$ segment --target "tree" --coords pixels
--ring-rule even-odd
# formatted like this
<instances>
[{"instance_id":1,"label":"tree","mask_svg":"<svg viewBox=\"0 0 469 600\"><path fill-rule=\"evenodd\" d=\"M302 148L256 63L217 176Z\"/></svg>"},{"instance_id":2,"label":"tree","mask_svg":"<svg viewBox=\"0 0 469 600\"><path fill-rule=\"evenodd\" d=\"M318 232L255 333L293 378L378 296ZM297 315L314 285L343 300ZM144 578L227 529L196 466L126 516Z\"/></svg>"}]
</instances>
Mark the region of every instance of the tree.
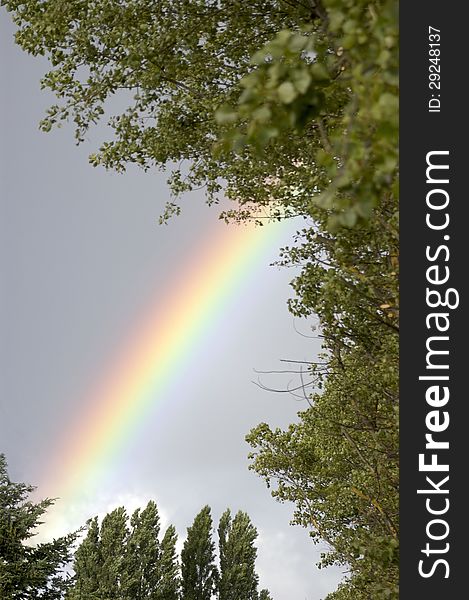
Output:
<instances>
[{"instance_id":1,"label":"tree","mask_svg":"<svg viewBox=\"0 0 469 600\"><path fill-rule=\"evenodd\" d=\"M266 589L262 589L260 592L259 596L259 600L272 600L272 598L268 590Z\"/></svg>"},{"instance_id":2,"label":"tree","mask_svg":"<svg viewBox=\"0 0 469 600\"><path fill-rule=\"evenodd\" d=\"M210 507L206 506L200 511L189 528L187 537L181 554L182 568L180 568L176 547L177 535L174 526L170 524L160 542L159 536L160 524L157 506L154 501L150 501L144 510L136 509L132 515L129 530L126 511L122 506L106 515L99 526L97 516L87 522L88 531L75 553L74 570L74 585L67 596L68 600L211 600L216 592L220 600L258 600L257 586L258 578L255 572L255 562L257 551L253 544L258 534L247 514L239 511L232 520L229 508L221 517L219 530L221 575L220 579L215 562L215 545L212 539L212 521Z\"/></svg>"},{"instance_id":3,"label":"tree","mask_svg":"<svg viewBox=\"0 0 469 600\"><path fill-rule=\"evenodd\" d=\"M399 355L399 291L398 287L399 249L397 205L396 197L391 193L381 195L368 220L334 231L330 231L328 211L316 210L313 224L297 234L296 245L282 252L282 264L301 266L300 273L292 283L297 296L290 303L290 310L299 317L319 316L318 333L323 343L323 352L318 361L297 365L298 385L292 392L310 406L299 414L299 421L284 431L261 424L250 433L247 438L252 447L252 468L265 479L277 499L295 503L294 521L308 528L314 541L325 540L331 550L323 556L323 565L335 563L348 566L352 575L331 598L372 599L398 598L398 538L399 402L398 379Z\"/></svg>"},{"instance_id":4,"label":"tree","mask_svg":"<svg viewBox=\"0 0 469 600\"><path fill-rule=\"evenodd\" d=\"M99 527L97 517L89 520L87 524L87 534L75 552L74 557L74 563L73 567L75 572L74 583L73 587L67 597L69 600L96 600L101 597L99 591L102 566L102 561L100 548Z\"/></svg>"},{"instance_id":5,"label":"tree","mask_svg":"<svg viewBox=\"0 0 469 600\"><path fill-rule=\"evenodd\" d=\"M156 597L159 581L160 542L158 538L160 530L160 524L158 510L155 502L150 501L142 512L138 508L131 517L131 531L125 543L122 582L123 598L130 600L144 600Z\"/></svg>"},{"instance_id":6,"label":"tree","mask_svg":"<svg viewBox=\"0 0 469 600\"><path fill-rule=\"evenodd\" d=\"M125 557L125 551L128 535L127 518L127 514L124 507L119 507L106 515L103 519L100 530L100 554L101 562L99 596L102 600L121 600L123 597L122 583Z\"/></svg>"},{"instance_id":7,"label":"tree","mask_svg":"<svg viewBox=\"0 0 469 600\"><path fill-rule=\"evenodd\" d=\"M366 0L255 0L248 5L240 0L163 0L157 3L146 0L64 2L60 0L2 0L19 27L15 40L28 52L47 56L53 66L41 83L57 96L59 103L50 109L41 126L46 130L68 118L74 120L77 142L83 141L87 129L108 113L109 99L120 93L127 109L109 119L115 138L103 143L99 151L91 156L91 163L121 170L131 161L146 169L180 163L171 180L174 193L206 185L209 201L215 200L226 181L224 192L250 213L270 204L276 214L297 213L299 196L289 185L290 178L307 182L309 200L337 213L337 223L350 225L369 216L383 194L396 191L398 66L397 53L397 0L381 0L372 5ZM277 178L281 189L274 197L262 185L267 178ZM222 156L212 151L220 133L231 153ZM260 158L249 149L268 146L270 150ZM178 210L176 203L169 203L167 215Z\"/></svg>"},{"instance_id":8,"label":"tree","mask_svg":"<svg viewBox=\"0 0 469 600\"><path fill-rule=\"evenodd\" d=\"M100 528L96 517L88 522L88 533L76 551L74 564L75 576L75 584L70 594L70 600L109 600L150 600L158 597L160 578L160 543L158 537L160 529L158 510L155 502L150 501L143 510L138 509L132 514L129 530L127 513L122 506L104 516Z\"/></svg>"},{"instance_id":9,"label":"tree","mask_svg":"<svg viewBox=\"0 0 469 600\"><path fill-rule=\"evenodd\" d=\"M398 510L398 477L397 380L383 356L372 365L356 356L342 358L345 369L327 383L322 394L312 395L310 408L299 414L300 420L285 431L261 424L249 434L248 439L255 451L252 455L254 468L272 488L274 497L281 501L289 501L295 504L294 523L307 527L314 542L325 540L331 550L323 556L323 565L336 564L348 565L352 576L339 598L398 598L398 547L399 533Z\"/></svg>"},{"instance_id":10,"label":"tree","mask_svg":"<svg viewBox=\"0 0 469 600\"><path fill-rule=\"evenodd\" d=\"M314 541L325 540L332 551L323 556L323 564L337 563L350 566L351 577L332 598L398 598L398 546L399 532L398 511L399 469L398 420L399 416L398 363L398 292L396 275L398 267L398 239L392 203L383 203L366 225L343 231L336 237L324 231L305 231L303 246L289 253L287 260L303 261L303 271L293 284L299 296L290 306L297 315L319 314L325 353L321 361L305 366L298 392L311 405L299 414L299 421L284 431L261 424L247 436L252 448L252 468L264 478L277 499L295 503L294 522L308 528ZM314 394L310 394L305 386L315 386Z\"/></svg>"},{"instance_id":11,"label":"tree","mask_svg":"<svg viewBox=\"0 0 469 600\"><path fill-rule=\"evenodd\" d=\"M351 576L336 593L336 598L397 598L398 521L397 516L398 351L399 309L398 278L398 0L271 0L246 3L239 0L125 0L116 4L105 1L1 0L18 23L17 42L28 52L49 56L53 66L42 82L59 98L42 123L43 130L73 118L79 143L89 127L106 114L109 98L123 91L128 108L109 121L115 136L90 157L92 164L123 170L129 161L148 169L177 163L170 180L173 195L205 185L209 202L216 202L222 192L234 205L222 215L228 220L303 217L306 225L289 248L283 249L280 264L298 266L301 271L292 283L296 296L289 304L295 316L318 315L324 351L322 360L300 367L297 392L311 406L301 413L299 422L282 432L262 424L247 437L253 448L253 468L270 483L275 481L274 496L295 503L295 520L310 529L314 540L325 539L331 548L323 562L350 565ZM173 198L163 218L179 211Z\"/></svg>"},{"instance_id":12,"label":"tree","mask_svg":"<svg viewBox=\"0 0 469 600\"><path fill-rule=\"evenodd\" d=\"M215 558L214 552L215 548L212 538L212 520L210 506L205 506L194 519L193 523L187 530L187 536L181 554L181 574L182 600L210 600L215 590L218 576L217 569L214 562Z\"/></svg>"},{"instance_id":13,"label":"tree","mask_svg":"<svg viewBox=\"0 0 469 600\"><path fill-rule=\"evenodd\" d=\"M5 600L60 600L70 584L63 570L70 561L72 546L76 538L76 534L72 534L56 539L52 542L33 545L31 541L37 528L41 523L41 518L54 501L47 499L35 504L27 499L35 489L32 485L12 482L8 475L5 456L0 453L0 597Z\"/></svg>"},{"instance_id":14,"label":"tree","mask_svg":"<svg viewBox=\"0 0 469 600\"><path fill-rule=\"evenodd\" d=\"M254 542L257 537L257 532L246 513L239 511L233 519L228 508L221 517L218 530L219 540L220 575L218 588L219 592L219 600L258 600L258 577L255 570L255 563L257 552Z\"/></svg>"},{"instance_id":15,"label":"tree","mask_svg":"<svg viewBox=\"0 0 469 600\"><path fill-rule=\"evenodd\" d=\"M176 549L177 535L174 526L170 525L167 529L161 542L161 551L158 572L158 587L155 596L155 600L178 600L180 585L179 566Z\"/></svg>"},{"instance_id":16,"label":"tree","mask_svg":"<svg viewBox=\"0 0 469 600\"><path fill-rule=\"evenodd\" d=\"M310 406L299 414L299 421L284 431L261 424L250 433L247 438L252 447L252 468L264 478L278 500L295 503L294 522L308 528L314 541L325 540L331 551L323 556L323 564L340 564L349 566L351 576L330 599L398 599L399 523L398 517L399 463L398 423L399 415L398 364L399 305L397 280L398 264L398 232L392 198L387 198L364 225L342 230L339 237L320 227L303 231L302 245L285 255L285 262L302 262L303 270L293 283L298 296L290 305L296 315L318 314L320 321L320 331L325 352L318 362L306 365L298 372L301 379L297 392Z\"/></svg>"}]
</instances>

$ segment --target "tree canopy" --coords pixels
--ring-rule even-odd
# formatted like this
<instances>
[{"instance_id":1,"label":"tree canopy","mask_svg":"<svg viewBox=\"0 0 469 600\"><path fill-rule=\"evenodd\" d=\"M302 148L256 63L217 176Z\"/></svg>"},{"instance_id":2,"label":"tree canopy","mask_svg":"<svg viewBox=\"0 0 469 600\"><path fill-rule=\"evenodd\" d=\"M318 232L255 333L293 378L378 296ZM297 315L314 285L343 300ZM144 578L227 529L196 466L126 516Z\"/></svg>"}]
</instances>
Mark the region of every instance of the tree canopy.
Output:
<instances>
[{"instance_id":1,"label":"tree canopy","mask_svg":"<svg viewBox=\"0 0 469 600\"><path fill-rule=\"evenodd\" d=\"M187 536L181 554L181 576L182 600L211 600L217 586L218 578L218 570L215 564L215 545L212 538L212 523L211 510L209 506L205 506L195 518L193 523L187 530Z\"/></svg>"},{"instance_id":2,"label":"tree canopy","mask_svg":"<svg viewBox=\"0 0 469 600\"><path fill-rule=\"evenodd\" d=\"M170 525L166 531L162 540L160 558L158 569L159 575L158 579L159 583L156 595L157 600L179 600L180 593L179 561L176 549L177 535L174 525Z\"/></svg>"},{"instance_id":3,"label":"tree canopy","mask_svg":"<svg viewBox=\"0 0 469 600\"><path fill-rule=\"evenodd\" d=\"M70 0L2 0L18 26L16 40L28 53L49 57L52 67L41 83L58 97L58 103L50 108L42 124L44 131L69 118L74 122L77 142L83 141L89 128L105 116L114 134L90 157L93 164L124 171L129 162L146 168L174 166L171 182L174 193L205 186L209 201L216 200L220 191L237 202L235 210L245 207L249 214L267 204L272 214L308 214L310 202L335 211L335 221L348 225L368 217L382 194L396 194L395 176L397 164L397 1L387 0L371 3L366 0L255 0L247 4L239 0L125 0L121 2ZM174 201L168 205L167 216L178 209ZM255 151L268 145L270 151L259 156Z\"/></svg>"},{"instance_id":4,"label":"tree canopy","mask_svg":"<svg viewBox=\"0 0 469 600\"><path fill-rule=\"evenodd\" d=\"M229 510L225 511L220 521L219 529L220 535L218 549L220 569L216 565L216 546L213 540L211 509L207 506L203 507L187 530L187 536L179 557L176 549L177 535L174 525L169 525L162 537L160 533L159 517L156 503L151 500L144 509L135 511L129 520L123 506L105 515L100 525L96 517L88 521L86 535L75 552L73 584L68 592L67 600L211 600L215 597L219 600L257 600L270 597L267 590L262 590L260 597L257 590L258 577L255 571L255 562L257 551L253 544L258 533L246 513L239 511L233 520Z\"/></svg>"},{"instance_id":5,"label":"tree canopy","mask_svg":"<svg viewBox=\"0 0 469 600\"><path fill-rule=\"evenodd\" d=\"M220 577L218 586L219 590L219 600L258 600L258 578L255 568L255 562L257 555L257 550L254 544L257 537L257 532L246 513L239 511L233 519L228 509L221 517L218 529L219 545Z\"/></svg>"},{"instance_id":6,"label":"tree canopy","mask_svg":"<svg viewBox=\"0 0 469 600\"><path fill-rule=\"evenodd\" d=\"M10 480L4 455L0 453L0 597L5 600L60 600L68 586L68 579L64 570L71 558L72 548L76 535L72 534L56 539L49 543L34 544L32 539L36 533L36 529L41 523L41 517L54 502L48 499L35 503L27 499L35 489L33 486L22 483L15 483Z\"/></svg>"},{"instance_id":7,"label":"tree canopy","mask_svg":"<svg viewBox=\"0 0 469 600\"><path fill-rule=\"evenodd\" d=\"M161 551L159 538L160 530L160 521L156 502L150 501L144 509L134 511L130 521L131 530L121 544L125 548L123 561L122 594L124 598L139 600L154 597L159 587L160 581L160 570L159 565L161 558Z\"/></svg>"}]
</instances>

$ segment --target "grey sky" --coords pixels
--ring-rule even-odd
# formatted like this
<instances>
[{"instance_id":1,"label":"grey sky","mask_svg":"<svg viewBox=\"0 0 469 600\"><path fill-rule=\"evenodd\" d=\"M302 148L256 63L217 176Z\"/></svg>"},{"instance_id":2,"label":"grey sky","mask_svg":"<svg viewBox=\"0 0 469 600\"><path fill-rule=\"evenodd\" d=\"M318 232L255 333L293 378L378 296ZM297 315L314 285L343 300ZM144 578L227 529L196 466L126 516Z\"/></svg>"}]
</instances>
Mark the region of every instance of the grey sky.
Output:
<instances>
[{"instance_id":1,"label":"grey sky","mask_svg":"<svg viewBox=\"0 0 469 600\"><path fill-rule=\"evenodd\" d=\"M0 450L6 454L13 478L40 485L60 436L71 427L83 400L124 341L155 290L165 287L183 266L186 254L199 246L216 219L216 209L204 207L202 196L191 195L183 215L165 227L157 226L157 218L168 195L164 174L145 174L133 168L121 176L92 168L86 160L94 141L76 149L70 129L46 135L38 132L38 123L51 99L39 91L39 80L45 64L20 52L12 43L12 26L2 10L1 23L0 262ZM260 533L258 562L262 585L270 588L276 600L320 600L337 584L338 570L318 571L314 565L320 550L311 544L305 531L289 526L292 508L274 503L262 481L247 470L245 433L262 420L282 427L293 421L297 410L305 406L288 396L264 392L252 384L255 370L279 369L281 358L312 359L318 350L316 341L298 336L286 307L292 271L267 267L276 256L275 248L254 271L245 288L239 290L191 364L184 365L170 392L173 397L155 423L147 422L128 443L124 458L107 475L102 487L66 510L70 528L79 525L88 517L123 502L131 509L150 498L156 499L165 518L174 523L181 537L198 510L206 503L211 505L217 520L225 507L247 510ZM264 382L279 386L286 381L265 376ZM296 323L306 333L307 323Z\"/></svg>"}]
</instances>

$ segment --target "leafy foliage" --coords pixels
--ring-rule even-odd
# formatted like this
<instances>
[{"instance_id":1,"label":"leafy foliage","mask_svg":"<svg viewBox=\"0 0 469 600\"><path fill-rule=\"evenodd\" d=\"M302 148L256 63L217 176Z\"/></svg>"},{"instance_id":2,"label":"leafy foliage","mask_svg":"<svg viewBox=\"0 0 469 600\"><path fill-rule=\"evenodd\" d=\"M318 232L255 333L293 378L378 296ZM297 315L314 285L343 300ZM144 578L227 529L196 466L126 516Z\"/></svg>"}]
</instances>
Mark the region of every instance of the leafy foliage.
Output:
<instances>
[{"instance_id":1,"label":"leafy foliage","mask_svg":"<svg viewBox=\"0 0 469 600\"><path fill-rule=\"evenodd\" d=\"M170 525L160 541L160 523L156 504L151 500L144 510L136 509L131 518L129 527L125 509L121 507L106 515L99 527L97 518L89 520L87 534L76 551L74 566L75 571L74 584L66 598L71 600L210 600L215 596L220 600L258 600L262 598L271 599L265 589L258 597L257 587L258 577L254 570L257 551L253 544L258 534L247 514L239 511L233 520L228 509L220 519L219 532L220 577L215 561L215 545L212 538L212 521L210 508L206 506L200 511L187 531L187 536L181 554L181 565L176 550L177 535L174 526Z\"/></svg>"},{"instance_id":2,"label":"leafy foliage","mask_svg":"<svg viewBox=\"0 0 469 600\"><path fill-rule=\"evenodd\" d=\"M100 574L102 564L99 533L99 527L97 518L96 517L87 523L87 535L77 549L74 555L74 561L75 577L74 586L66 597L71 600L78 600L86 598L99 598L100 590Z\"/></svg>"},{"instance_id":3,"label":"leafy foliage","mask_svg":"<svg viewBox=\"0 0 469 600\"><path fill-rule=\"evenodd\" d=\"M287 147L292 131L301 134L313 148L312 161L320 193L315 200L321 207L335 211L328 223L333 227L339 225L352 226L358 221L368 219L379 198L394 184L393 192L397 194L395 179L397 166L398 104L397 2L389 1L372 4L363 0L326 0L322 3L313 2L316 13L312 23L300 27L300 31L282 30L251 58L252 70L240 80L243 90L235 106L224 105L216 112L219 124L231 124L220 146L222 150L240 151L248 143L260 151L273 141Z\"/></svg>"},{"instance_id":4,"label":"leafy foliage","mask_svg":"<svg viewBox=\"0 0 469 600\"><path fill-rule=\"evenodd\" d=\"M53 66L41 84L56 94L59 103L51 107L41 125L44 130L71 118L75 123L77 142L83 141L88 129L117 105L109 99L119 95L128 107L108 120L115 137L103 143L99 151L91 156L91 163L121 170L131 161L146 169L180 163L170 180L175 194L205 185L209 201L215 201L224 181L224 193L242 206L253 202L258 206L272 203L268 190L256 189L246 194L246 182L284 176L283 170L309 173L307 197L332 210L331 225L350 225L368 217L380 194L393 187L397 164L397 1L385 0L371 4L364 0L255 1L247 4L238 0L171 0L79 1L1 0L19 26L15 40L28 52L48 56ZM237 155L221 156L212 148L228 122L222 145L239 150ZM283 212L291 213L297 203L291 188L283 186ZM273 157L256 158L256 150L275 140ZM174 202L169 202L165 217L180 210ZM232 128L240 120L243 127Z\"/></svg>"},{"instance_id":5,"label":"leafy foliage","mask_svg":"<svg viewBox=\"0 0 469 600\"><path fill-rule=\"evenodd\" d=\"M218 579L218 571L215 564L215 547L212 537L212 520L210 507L205 506L195 518L193 523L187 530L187 538L181 553L182 595L182 600L210 600L216 588Z\"/></svg>"},{"instance_id":6,"label":"leafy foliage","mask_svg":"<svg viewBox=\"0 0 469 600\"><path fill-rule=\"evenodd\" d=\"M131 517L131 529L130 533L124 542L125 546L122 583L123 597L129 600L141 600L154 597L159 585L159 577L160 545L159 541L160 523L157 505L151 500L143 511L136 510Z\"/></svg>"},{"instance_id":7,"label":"leafy foliage","mask_svg":"<svg viewBox=\"0 0 469 600\"><path fill-rule=\"evenodd\" d=\"M322 362L308 366L314 393L303 392L310 407L300 414L299 422L282 432L262 424L249 434L254 469L273 487L275 497L295 503L295 522L310 528L313 540L326 539L331 549L322 563L349 564L351 576L330 598L397 599L398 505L398 277L398 4L396 0L254 0L248 3L237 0L128 0L117 2L106 0L1 0L18 24L17 41L27 52L48 56L53 66L42 82L59 98L42 123L44 131L68 118L74 120L78 144L91 126L123 103L127 107L108 119L114 136L91 156L91 163L122 171L130 161L146 169L173 166L170 184L174 196L205 185L209 204L218 200L221 193L234 204L220 216L232 220L304 217L306 225L290 248L283 249L280 264L299 266L290 308L296 316L318 315L324 350ZM207 567L207 590L214 587L210 513L200 517L184 555L183 583L194 579L197 541L205 540L198 560ZM175 197L169 202L162 221L180 210ZM210 593L201 589L198 599Z\"/></svg>"},{"instance_id":8,"label":"leafy foliage","mask_svg":"<svg viewBox=\"0 0 469 600\"><path fill-rule=\"evenodd\" d=\"M160 527L159 513L155 502L150 501L144 509L134 511L129 521L126 511L123 507L119 507L104 517L100 526L96 517L88 522L88 532L75 553L74 569L75 571L74 584L68 596L69 600L177 600L179 585L179 567L175 550L177 537L173 526L169 526L161 543L159 539Z\"/></svg>"},{"instance_id":9,"label":"leafy foliage","mask_svg":"<svg viewBox=\"0 0 469 600\"><path fill-rule=\"evenodd\" d=\"M229 509L221 517L218 529L220 563L219 600L258 600L258 577L255 570L255 562L257 554L257 550L254 545L257 533L247 514L240 511L232 518Z\"/></svg>"},{"instance_id":10,"label":"leafy foliage","mask_svg":"<svg viewBox=\"0 0 469 600\"><path fill-rule=\"evenodd\" d=\"M159 575L159 583L155 597L158 600L178 600L180 589L179 564L176 549L177 534L174 526L170 525L166 531L161 543L161 553L158 567Z\"/></svg>"},{"instance_id":11,"label":"leafy foliage","mask_svg":"<svg viewBox=\"0 0 469 600\"><path fill-rule=\"evenodd\" d=\"M68 579L63 571L70 560L75 534L59 538L52 542L35 545L31 543L36 529L41 523L40 518L54 502L48 498L36 504L28 500L28 496L36 489L32 486L13 482L9 479L6 460L3 454L0 454L0 597L4 600L59 600L68 586Z\"/></svg>"},{"instance_id":12,"label":"leafy foliage","mask_svg":"<svg viewBox=\"0 0 469 600\"><path fill-rule=\"evenodd\" d=\"M273 495L281 501L290 500L296 505L294 522L308 528L314 541L325 540L331 549L323 558L323 565L335 563L349 565L353 577L342 587L337 598L398 598L398 360L398 239L393 202L383 202L364 225L342 230L338 237L319 228L304 229L298 246L285 253L285 262L300 261L304 268L293 284L298 296L291 303L291 310L298 315L318 314L324 351L320 362L309 365L308 372L317 392L304 396L311 407L299 414L300 420L284 431L261 424L250 433L247 439L254 449L252 466L273 488Z\"/></svg>"},{"instance_id":13,"label":"leafy foliage","mask_svg":"<svg viewBox=\"0 0 469 600\"><path fill-rule=\"evenodd\" d=\"M128 538L127 517L127 513L123 507L119 507L105 516L101 524L100 533L100 557L101 561L99 579L100 579L99 592L102 598L119 598L123 596L122 573L124 568L125 552L125 544Z\"/></svg>"}]
</instances>

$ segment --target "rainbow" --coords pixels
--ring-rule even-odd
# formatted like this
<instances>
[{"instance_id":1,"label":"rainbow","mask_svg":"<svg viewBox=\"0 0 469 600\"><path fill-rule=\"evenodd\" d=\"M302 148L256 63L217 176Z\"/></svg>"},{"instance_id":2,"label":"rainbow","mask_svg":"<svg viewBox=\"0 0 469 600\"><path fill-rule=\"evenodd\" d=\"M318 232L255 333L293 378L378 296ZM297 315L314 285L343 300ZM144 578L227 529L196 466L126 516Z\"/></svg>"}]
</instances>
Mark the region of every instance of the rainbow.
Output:
<instances>
[{"instance_id":1,"label":"rainbow","mask_svg":"<svg viewBox=\"0 0 469 600\"><path fill-rule=\"evenodd\" d=\"M181 367L189 362L226 307L228 300L235 294L249 274L265 262L265 256L278 246L280 235L285 236L285 226L281 223L273 223L263 227L251 225L226 227L218 221L216 226L197 254L190 259L174 281L163 286L164 291L151 301L149 310L134 328L132 334L111 362L108 371L80 404L83 408L54 453L57 458L46 478L47 485L39 487L60 499L60 504L66 504L76 499L82 489L97 489L101 475L117 461L119 455L138 433L139 429L165 400L165 393Z\"/></svg>"}]
</instances>

